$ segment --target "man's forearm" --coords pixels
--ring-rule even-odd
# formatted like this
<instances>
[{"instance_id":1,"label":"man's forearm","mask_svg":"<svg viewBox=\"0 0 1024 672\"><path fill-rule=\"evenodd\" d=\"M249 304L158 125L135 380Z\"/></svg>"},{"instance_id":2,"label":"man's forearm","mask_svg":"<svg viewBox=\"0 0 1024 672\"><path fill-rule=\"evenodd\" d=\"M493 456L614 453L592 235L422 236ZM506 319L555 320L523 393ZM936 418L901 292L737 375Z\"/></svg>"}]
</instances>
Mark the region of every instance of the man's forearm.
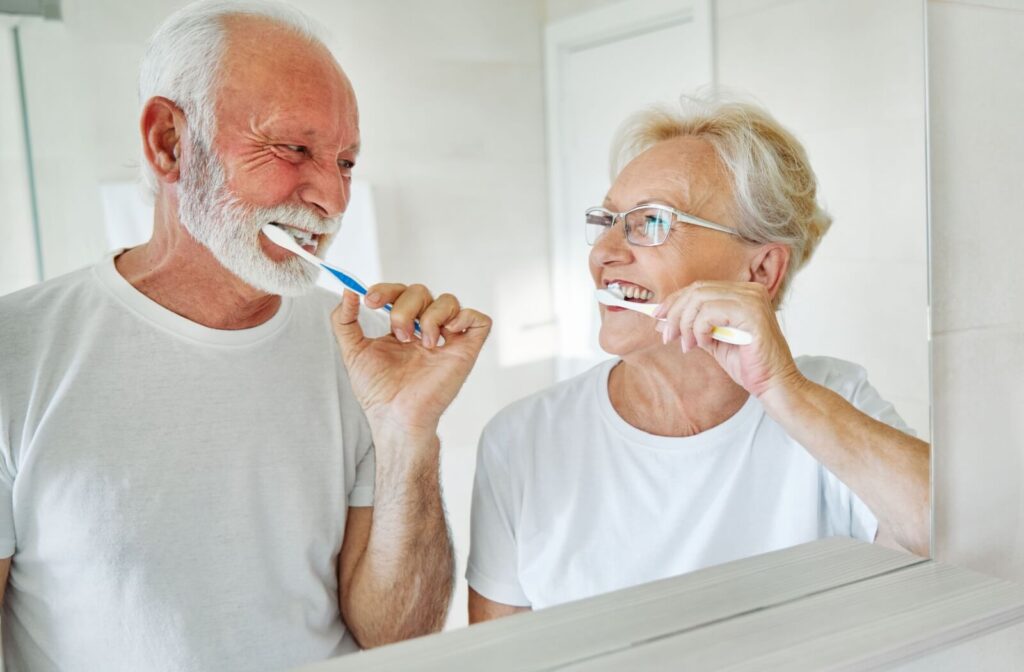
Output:
<instances>
[{"instance_id":1,"label":"man's forearm","mask_svg":"<svg viewBox=\"0 0 1024 672\"><path fill-rule=\"evenodd\" d=\"M915 553L927 555L929 550L930 520L930 445L863 414L837 393L807 380L789 388L770 391L760 398L768 414L830 471L863 500L900 545Z\"/></svg>"},{"instance_id":2,"label":"man's forearm","mask_svg":"<svg viewBox=\"0 0 1024 672\"><path fill-rule=\"evenodd\" d=\"M343 587L342 608L347 626L362 646L367 648L439 631L443 625L452 593L454 566L452 547L440 491L438 438L434 437L412 446L407 439L375 435L376 465L375 491L372 523L365 551L356 565L348 586Z\"/></svg>"}]
</instances>

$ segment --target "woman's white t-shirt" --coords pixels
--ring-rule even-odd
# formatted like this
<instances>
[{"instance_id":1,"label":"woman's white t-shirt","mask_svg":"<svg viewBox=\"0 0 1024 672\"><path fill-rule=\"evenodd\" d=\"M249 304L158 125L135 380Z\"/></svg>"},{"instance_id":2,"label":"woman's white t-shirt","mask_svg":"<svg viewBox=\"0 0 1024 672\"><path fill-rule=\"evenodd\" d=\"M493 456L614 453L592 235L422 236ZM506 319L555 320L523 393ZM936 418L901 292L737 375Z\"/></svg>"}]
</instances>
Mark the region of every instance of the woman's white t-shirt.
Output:
<instances>
[{"instance_id":1,"label":"woman's white t-shirt","mask_svg":"<svg viewBox=\"0 0 1024 672\"><path fill-rule=\"evenodd\" d=\"M608 375L619 360L610 360L576 377L508 406L486 426L480 441L472 507L472 536L467 578L470 586L484 597L503 604L541 608L696 570L705 567L838 534L872 542L878 522L866 505L767 415L755 396L724 423L691 437L663 437L646 433L626 423L613 409L608 394ZM894 409L868 383L863 367L828 357L799 357L796 364L807 378L834 390L867 415L911 433Z\"/></svg>"}]
</instances>

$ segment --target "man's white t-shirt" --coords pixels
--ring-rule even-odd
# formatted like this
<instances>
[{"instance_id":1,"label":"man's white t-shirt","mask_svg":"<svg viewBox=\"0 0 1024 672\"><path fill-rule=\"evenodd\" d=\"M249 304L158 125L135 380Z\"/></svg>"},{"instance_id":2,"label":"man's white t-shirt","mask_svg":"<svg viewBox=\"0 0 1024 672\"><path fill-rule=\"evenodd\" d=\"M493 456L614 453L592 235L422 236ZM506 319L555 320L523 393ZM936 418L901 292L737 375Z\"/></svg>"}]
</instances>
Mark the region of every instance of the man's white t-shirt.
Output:
<instances>
[{"instance_id":1,"label":"man's white t-shirt","mask_svg":"<svg viewBox=\"0 0 1024 672\"><path fill-rule=\"evenodd\" d=\"M472 505L471 549L467 571L469 585L484 597L503 604L543 608L834 535L873 541L878 521L863 502L769 417L753 395L733 417L703 433L683 438L654 436L629 425L615 412L608 395L608 376L619 360L610 360L572 379L508 406L487 425L480 440ZM910 431L892 408L868 383L862 367L826 357L800 357L796 361L804 376L839 393L864 413L900 429Z\"/></svg>"},{"instance_id":2,"label":"man's white t-shirt","mask_svg":"<svg viewBox=\"0 0 1024 672\"><path fill-rule=\"evenodd\" d=\"M338 298L320 289L302 298L286 298L272 319L250 330L212 330L172 313L133 288L116 270L110 256L97 266L0 298L0 557L14 556L3 606L3 654L8 671L273 670L326 658L357 648L340 617L336 565L349 507L373 505L374 458L369 427L352 393L328 319ZM363 328L377 335L385 328L368 313Z\"/></svg>"}]
</instances>

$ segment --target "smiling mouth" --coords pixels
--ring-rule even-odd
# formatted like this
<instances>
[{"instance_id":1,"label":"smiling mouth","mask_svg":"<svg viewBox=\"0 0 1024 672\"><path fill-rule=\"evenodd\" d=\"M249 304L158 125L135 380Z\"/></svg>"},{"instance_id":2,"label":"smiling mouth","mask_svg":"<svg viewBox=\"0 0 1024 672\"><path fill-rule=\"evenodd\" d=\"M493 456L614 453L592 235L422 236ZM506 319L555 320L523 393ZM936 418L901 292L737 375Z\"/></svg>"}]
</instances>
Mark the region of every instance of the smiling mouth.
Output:
<instances>
[{"instance_id":1,"label":"smiling mouth","mask_svg":"<svg viewBox=\"0 0 1024 672\"><path fill-rule=\"evenodd\" d=\"M309 247L316 248L319 242L320 234L315 233L296 228L279 222L271 222L280 228L290 235L296 242L300 246L304 248Z\"/></svg>"},{"instance_id":2,"label":"smiling mouth","mask_svg":"<svg viewBox=\"0 0 1024 672\"><path fill-rule=\"evenodd\" d=\"M627 301L641 303L648 303L655 297L653 292L645 288L627 283L622 283L617 281L610 283L607 287L608 291L620 298Z\"/></svg>"}]
</instances>

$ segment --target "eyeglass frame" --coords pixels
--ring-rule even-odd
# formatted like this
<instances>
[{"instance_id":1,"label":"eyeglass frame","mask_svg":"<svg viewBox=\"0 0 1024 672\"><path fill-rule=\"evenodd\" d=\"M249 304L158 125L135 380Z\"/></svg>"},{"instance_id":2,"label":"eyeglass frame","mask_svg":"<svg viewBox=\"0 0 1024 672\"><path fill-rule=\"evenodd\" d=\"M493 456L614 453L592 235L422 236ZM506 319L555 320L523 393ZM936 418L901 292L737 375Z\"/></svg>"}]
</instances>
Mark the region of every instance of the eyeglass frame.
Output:
<instances>
[{"instance_id":1,"label":"eyeglass frame","mask_svg":"<svg viewBox=\"0 0 1024 672\"><path fill-rule=\"evenodd\" d=\"M625 237L629 244L644 247L654 247L662 245L668 240L669 234L660 242L648 244L634 242L630 237L631 228L626 221L626 216L635 211L652 208L669 212L679 221L743 238L741 234L733 229L681 211L670 206L659 203L647 203L638 205L626 211L616 212L602 206L596 206L589 208L584 212L587 217L594 212L600 212L612 216L612 221L605 231L612 229L619 218L623 221ZM593 246L597 240L592 243L588 241L588 245ZM589 223L585 221L585 226Z\"/></svg>"}]
</instances>

